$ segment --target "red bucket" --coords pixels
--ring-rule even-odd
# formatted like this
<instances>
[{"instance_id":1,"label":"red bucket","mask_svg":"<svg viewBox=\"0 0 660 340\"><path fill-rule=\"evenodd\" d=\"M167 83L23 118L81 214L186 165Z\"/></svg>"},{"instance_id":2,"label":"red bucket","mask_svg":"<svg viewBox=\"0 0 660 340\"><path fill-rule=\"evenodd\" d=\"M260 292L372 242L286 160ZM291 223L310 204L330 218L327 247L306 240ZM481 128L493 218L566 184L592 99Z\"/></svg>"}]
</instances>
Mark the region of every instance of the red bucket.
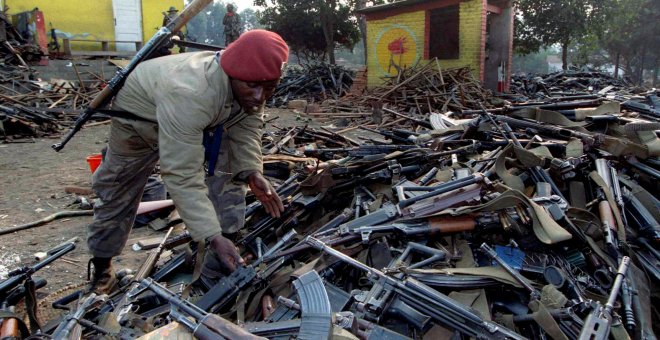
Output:
<instances>
[{"instance_id":1,"label":"red bucket","mask_svg":"<svg viewBox=\"0 0 660 340\"><path fill-rule=\"evenodd\" d=\"M102 161L102 155L100 154L95 154L87 157L86 159L90 167L92 173L94 173L101 163Z\"/></svg>"}]
</instances>

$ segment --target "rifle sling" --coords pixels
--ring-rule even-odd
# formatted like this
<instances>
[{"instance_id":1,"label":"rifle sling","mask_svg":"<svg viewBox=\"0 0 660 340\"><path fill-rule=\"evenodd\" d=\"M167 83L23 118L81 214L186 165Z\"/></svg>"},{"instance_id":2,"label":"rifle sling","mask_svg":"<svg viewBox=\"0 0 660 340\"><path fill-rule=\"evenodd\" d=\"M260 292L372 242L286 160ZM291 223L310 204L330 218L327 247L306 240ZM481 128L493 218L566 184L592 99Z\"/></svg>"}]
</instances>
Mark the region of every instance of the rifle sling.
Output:
<instances>
[{"instance_id":1,"label":"rifle sling","mask_svg":"<svg viewBox=\"0 0 660 340\"><path fill-rule=\"evenodd\" d=\"M515 111L510 115L517 118L525 118L535 120L544 123L560 126L564 128L586 133L589 131L584 128L586 124L585 122L575 122L570 120L565 116L558 112L536 108L528 108Z\"/></svg>"},{"instance_id":2,"label":"rifle sling","mask_svg":"<svg viewBox=\"0 0 660 340\"><path fill-rule=\"evenodd\" d=\"M552 339L559 340L568 340L568 337L563 333L555 319L552 316L544 304L539 301L531 301L529 304L530 309L535 313L532 314L533 318L544 331L549 334Z\"/></svg>"},{"instance_id":3,"label":"rifle sling","mask_svg":"<svg viewBox=\"0 0 660 340\"><path fill-rule=\"evenodd\" d=\"M191 281L191 283L197 281L201 275L204 260L206 251L206 241L200 241L197 245L197 250L195 260L195 264ZM187 299L190 295L192 288L192 284L188 284L184 289L182 293L182 298Z\"/></svg>"},{"instance_id":4,"label":"rifle sling","mask_svg":"<svg viewBox=\"0 0 660 340\"><path fill-rule=\"evenodd\" d=\"M510 144L505 147L497 158L495 164L495 171L498 176L507 186L519 191L524 191L525 188L522 180L519 176L515 175L510 171L506 167L506 163L507 157L511 156L514 152L513 148L513 144Z\"/></svg>"},{"instance_id":5,"label":"rifle sling","mask_svg":"<svg viewBox=\"0 0 660 340\"><path fill-rule=\"evenodd\" d=\"M449 209L446 211L453 215L458 215L484 211L497 211L502 209L514 207L518 205L523 205L529 208L530 214L532 221L533 232L540 241L546 244L553 244L570 239L572 235L557 223L544 208L534 202L518 190L513 189L504 185L496 185L496 189L502 193L500 196L489 202L481 205L461 207Z\"/></svg>"},{"instance_id":6,"label":"rifle sling","mask_svg":"<svg viewBox=\"0 0 660 340\"><path fill-rule=\"evenodd\" d=\"M29 321L30 330L31 334L35 334L37 331L41 330L41 326L38 319L37 314L38 310L37 308L37 304L36 289L35 284L31 277L27 277L29 278L24 282L25 292L25 298L26 313L28 317Z\"/></svg>"},{"instance_id":7,"label":"rifle sling","mask_svg":"<svg viewBox=\"0 0 660 340\"><path fill-rule=\"evenodd\" d=\"M119 118L131 120L135 120L153 123L157 125L157 122L139 116L131 112L122 110L102 109L96 109L93 111L104 114L113 118Z\"/></svg>"}]
</instances>

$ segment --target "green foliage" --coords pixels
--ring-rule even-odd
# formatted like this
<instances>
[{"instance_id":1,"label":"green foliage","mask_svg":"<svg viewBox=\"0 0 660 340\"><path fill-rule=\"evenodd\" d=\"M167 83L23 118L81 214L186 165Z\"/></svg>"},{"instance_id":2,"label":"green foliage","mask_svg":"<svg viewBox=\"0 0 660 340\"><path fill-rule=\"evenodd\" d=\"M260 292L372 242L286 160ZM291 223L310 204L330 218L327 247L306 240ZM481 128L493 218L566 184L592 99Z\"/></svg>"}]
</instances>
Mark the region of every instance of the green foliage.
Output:
<instances>
[{"instance_id":1,"label":"green foliage","mask_svg":"<svg viewBox=\"0 0 660 340\"><path fill-rule=\"evenodd\" d=\"M518 11L515 28L516 32L515 37L516 52L523 54L538 51L540 47L548 47L558 43L562 46L564 68L568 67L566 57L570 43L583 38L590 30L601 22L602 16L603 0L516 0L516 7Z\"/></svg>"},{"instance_id":2,"label":"green foliage","mask_svg":"<svg viewBox=\"0 0 660 340\"><path fill-rule=\"evenodd\" d=\"M626 75L636 82L641 83L644 69L648 75L653 72L653 81L657 81L657 75L660 62L660 19L660 0L515 0L518 12L516 19L515 49L518 54L534 53L544 46L561 45L564 56L564 65L600 67L613 65L618 69L623 69Z\"/></svg>"},{"instance_id":3,"label":"green foliage","mask_svg":"<svg viewBox=\"0 0 660 340\"><path fill-rule=\"evenodd\" d=\"M607 51L611 63L616 65L620 63L626 74L630 76L634 81L641 83L643 68L657 72L660 53L657 47L660 46L660 1L654 0L611 0L604 9L604 19L597 35L600 45Z\"/></svg>"},{"instance_id":4,"label":"green foliage","mask_svg":"<svg viewBox=\"0 0 660 340\"><path fill-rule=\"evenodd\" d=\"M264 27L259 21L259 13L252 8L248 8L239 13L239 14L243 24L243 31L248 31L254 29L263 29Z\"/></svg>"},{"instance_id":5,"label":"green foliage","mask_svg":"<svg viewBox=\"0 0 660 340\"><path fill-rule=\"evenodd\" d=\"M348 4L341 1L301 0L254 0L257 6L266 7L261 15L260 22L268 29L276 32L281 35L290 46L293 53L301 60L323 59L328 58L332 64L334 60L334 50L339 47L352 49L356 42L360 40L360 35L357 25L357 21L353 14L353 10Z\"/></svg>"}]
</instances>

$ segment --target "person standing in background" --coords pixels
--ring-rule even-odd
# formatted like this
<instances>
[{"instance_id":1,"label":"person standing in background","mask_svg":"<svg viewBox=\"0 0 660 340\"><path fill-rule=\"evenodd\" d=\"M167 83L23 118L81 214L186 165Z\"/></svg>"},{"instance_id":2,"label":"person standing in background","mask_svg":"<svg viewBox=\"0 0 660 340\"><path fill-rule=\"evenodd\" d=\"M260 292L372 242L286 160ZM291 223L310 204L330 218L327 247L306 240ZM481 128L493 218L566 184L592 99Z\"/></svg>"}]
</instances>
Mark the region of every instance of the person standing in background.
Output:
<instances>
[{"instance_id":1,"label":"person standing in background","mask_svg":"<svg viewBox=\"0 0 660 340\"><path fill-rule=\"evenodd\" d=\"M227 12L223 19L224 30L225 36L225 46L227 46L231 43L238 39L241 33L241 27L240 16L234 12L234 6L231 4L227 4Z\"/></svg>"},{"instance_id":2,"label":"person standing in background","mask_svg":"<svg viewBox=\"0 0 660 340\"><path fill-rule=\"evenodd\" d=\"M172 20L178 16L178 11L175 6L171 6L168 11L167 13L163 12L164 18L163 16L163 21L162 26L164 27L168 25ZM184 40L186 38L185 37L182 31L180 31L175 34L180 40ZM168 42L165 47L168 50L175 46L173 42ZM179 46L179 52L181 53L185 53L186 51L185 47L181 46Z\"/></svg>"}]
</instances>

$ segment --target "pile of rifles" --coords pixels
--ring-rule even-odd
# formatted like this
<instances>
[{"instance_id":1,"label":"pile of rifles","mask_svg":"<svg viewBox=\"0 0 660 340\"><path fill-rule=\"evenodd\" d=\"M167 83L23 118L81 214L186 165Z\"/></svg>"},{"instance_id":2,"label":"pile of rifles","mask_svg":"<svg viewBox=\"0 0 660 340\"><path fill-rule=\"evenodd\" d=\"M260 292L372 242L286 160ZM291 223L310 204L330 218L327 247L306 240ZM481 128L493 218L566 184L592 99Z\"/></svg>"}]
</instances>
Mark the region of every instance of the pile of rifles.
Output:
<instances>
[{"instance_id":1,"label":"pile of rifles","mask_svg":"<svg viewBox=\"0 0 660 340\"><path fill-rule=\"evenodd\" d=\"M636 107L601 96L588 107L584 99L563 97L560 101L428 115L425 120L407 120L407 128L368 129L372 137L357 141L333 131L302 126L264 135L265 173L278 182L277 191L287 207L280 219L268 216L258 202L249 198L246 213L247 224L235 241L248 263L209 286L193 284L195 261L200 250L180 225L166 234L137 273L123 276L121 288L111 296L84 295L77 292L53 301L53 306L69 309L53 320L28 320L33 338L133 338L179 331L203 339L333 339L653 339L658 323L659 242L660 238L658 188L660 169L657 117L651 104ZM0 297L8 307L38 281L29 279L39 266L19 269L0 285ZM71 249L61 247L50 252L47 262ZM656 93L646 94L652 104Z\"/></svg>"}]
</instances>

